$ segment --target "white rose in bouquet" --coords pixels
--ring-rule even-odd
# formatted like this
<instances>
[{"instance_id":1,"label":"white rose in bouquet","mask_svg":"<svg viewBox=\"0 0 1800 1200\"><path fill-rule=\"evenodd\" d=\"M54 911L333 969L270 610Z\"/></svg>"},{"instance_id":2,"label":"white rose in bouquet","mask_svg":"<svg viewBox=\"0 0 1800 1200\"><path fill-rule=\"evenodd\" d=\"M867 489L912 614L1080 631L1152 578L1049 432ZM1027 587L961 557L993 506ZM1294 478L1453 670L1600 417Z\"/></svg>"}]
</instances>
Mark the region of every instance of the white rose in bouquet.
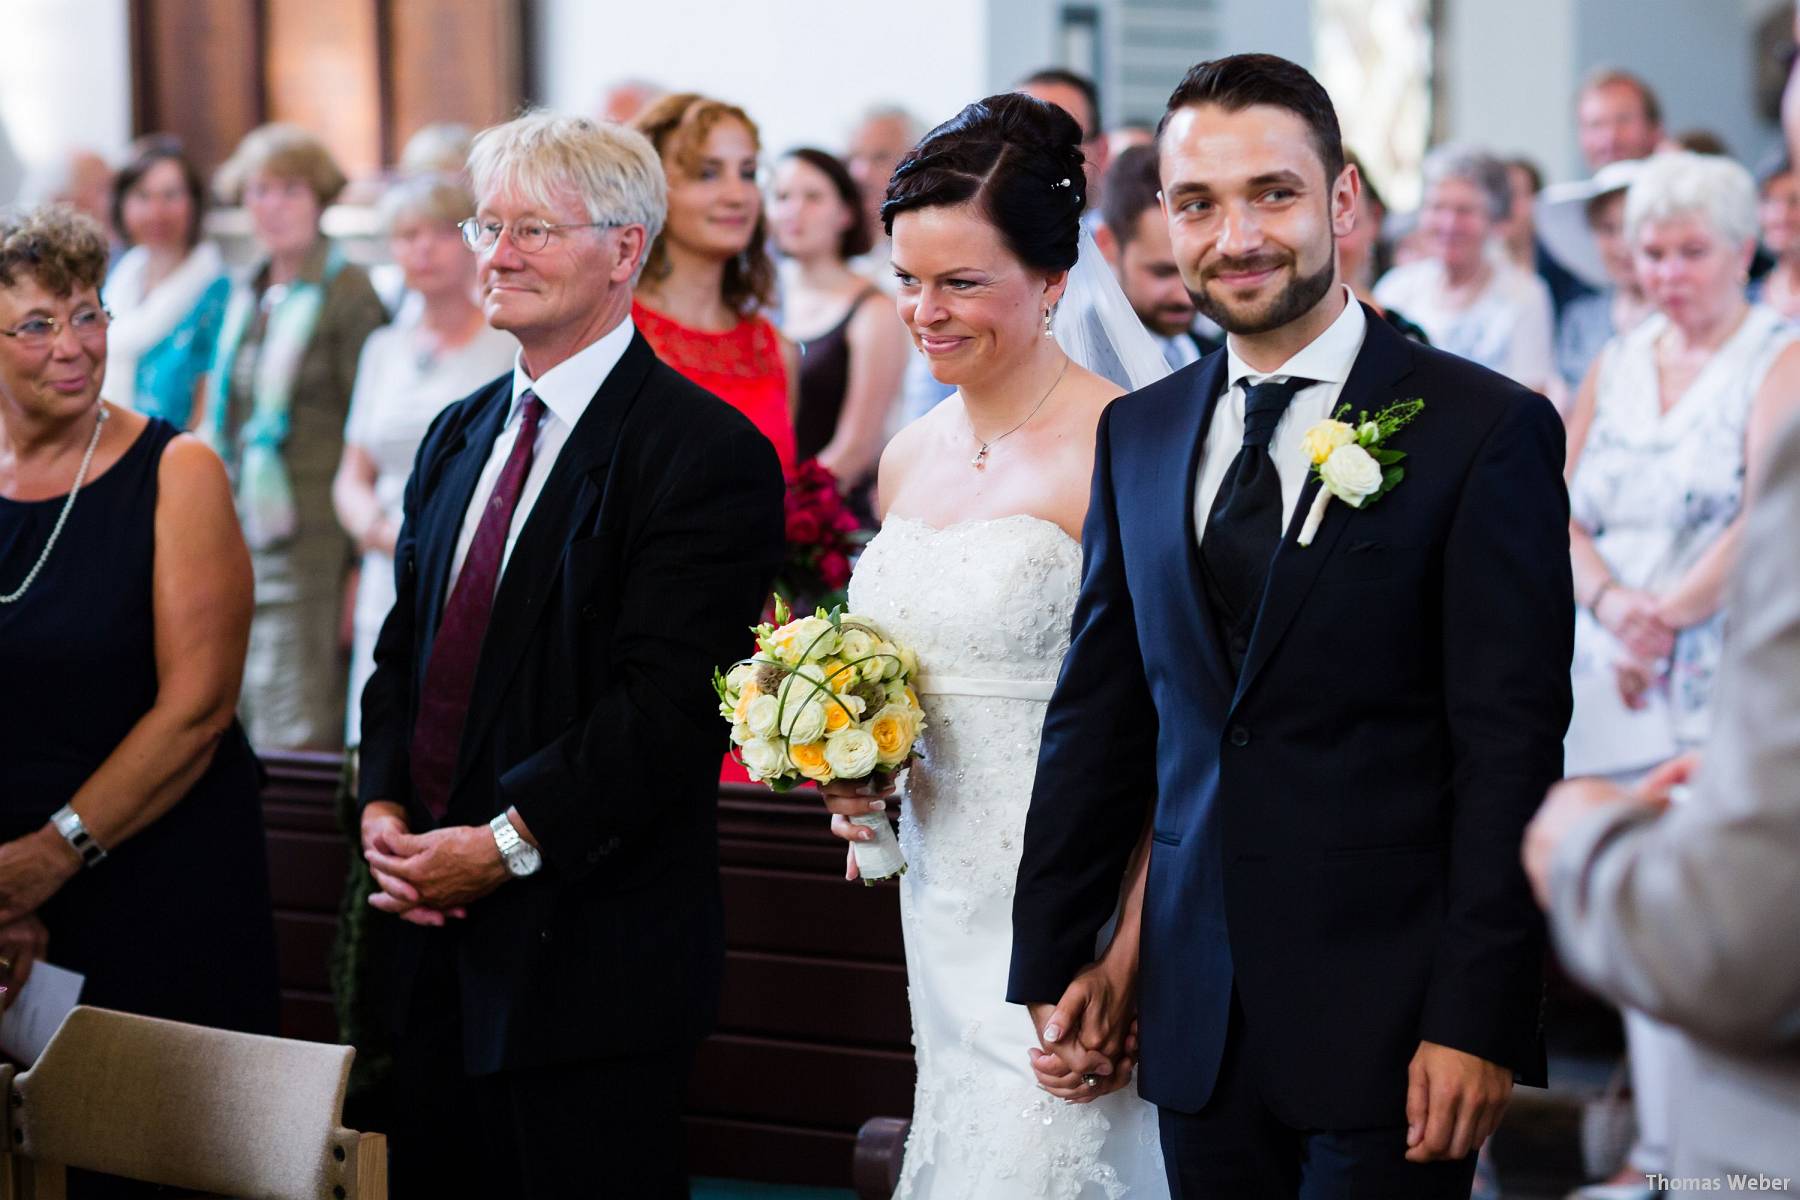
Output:
<instances>
[{"instance_id":1,"label":"white rose in bouquet","mask_svg":"<svg viewBox=\"0 0 1800 1200\"><path fill-rule=\"evenodd\" d=\"M878 764L877 745L871 734L853 726L830 735L825 744L826 762L837 777L851 780L863 778L873 773Z\"/></svg>"},{"instance_id":2,"label":"white rose in bouquet","mask_svg":"<svg viewBox=\"0 0 1800 1200\"><path fill-rule=\"evenodd\" d=\"M827 719L825 705L816 699L794 708L790 706L783 715L782 720L786 727L783 731L790 743L811 743L819 740L824 736Z\"/></svg>"},{"instance_id":3,"label":"white rose in bouquet","mask_svg":"<svg viewBox=\"0 0 1800 1200\"><path fill-rule=\"evenodd\" d=\"M757 782L779 775L784 767L784 757L782 749L776 742L762 738L755 738L741 745L740 753L746 772L752 781Z\"/></svg>"},{"instance_id":4,"label":"white rose in bouquet","mask_svg":"<svg viewBox=\"0 0 1800 1200\"><path fill-rule=\"evenodd\" d=\"M770 648L782 661L792 664L821 661L833 655L838 649L839 635L827 619L815 616L797 619L772 634Z\"/></svg>"},{"instance_id":5,"label":"white rose in bouquet","mask_svg":"<svg viewBox=\"0 0 1800 1200\"><path fill-rule=\"evenodd\" d=\"M776 696L758 695L746 707L744 722L755 738L769 738L775 734L781 708L780 702Z\"/></svg>"}]
</instances>

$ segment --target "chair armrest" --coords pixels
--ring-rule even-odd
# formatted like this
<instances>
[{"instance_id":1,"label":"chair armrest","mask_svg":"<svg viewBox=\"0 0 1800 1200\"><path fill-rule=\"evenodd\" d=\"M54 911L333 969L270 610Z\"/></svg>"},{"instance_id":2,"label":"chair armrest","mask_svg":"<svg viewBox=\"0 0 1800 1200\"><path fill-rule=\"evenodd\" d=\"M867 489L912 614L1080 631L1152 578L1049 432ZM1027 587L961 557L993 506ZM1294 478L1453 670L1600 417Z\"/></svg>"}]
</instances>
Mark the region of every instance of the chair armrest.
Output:
<instances>
[{"instance_id":1,"label":"chair armrest","mask_svg":"<svg viewBox=\"0 0 1800 1200\"><path fill-rule=\"evenodd\" d=\"M859 1200L889 1200L898 1183L904 1149L910 1126L910 1120L890 1117L873 1117L864 1122L857 1134L854 1151L852 1175L853 1185Z\"/></svg>"}]
</instances>

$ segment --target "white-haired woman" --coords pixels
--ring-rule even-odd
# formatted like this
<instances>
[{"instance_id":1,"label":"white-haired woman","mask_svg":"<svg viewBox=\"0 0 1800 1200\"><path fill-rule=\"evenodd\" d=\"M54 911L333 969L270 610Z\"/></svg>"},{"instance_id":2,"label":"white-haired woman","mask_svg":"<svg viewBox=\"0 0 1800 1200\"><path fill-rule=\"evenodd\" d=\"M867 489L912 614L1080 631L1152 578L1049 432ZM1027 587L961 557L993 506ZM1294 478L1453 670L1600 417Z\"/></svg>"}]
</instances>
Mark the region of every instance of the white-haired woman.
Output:
<instances>
[{"instance_id":1,"label":"white-haired woman","mask_svg":"<svg viewBox=\"0 0 1800 1200\"><path fill-rule=\"evenodd\" d=\"M1726 622L1722 596L1739 546L1743 513L1759 487L1764 447L1800 404L1800 339L1774 310L1744 300L1744 285L1757 234L1756 192L1748 171L1724 158L1681 153L1659 156L1646 164L1627 192L1624 227L1655 314L1608 344L1581 386L1570 419L1571 548L1578 613L1574 663L1575 708L1567 745L1568 772L1634 779L1656 763L1705 743ZM1647 1017L1627 1013L1640 1132L1630 1165L1645 1174L1665 1171L1670 1042Z\"/></svg>"},{"instance_id":2,"label":"white-haired woman","mask_svg":"<svg viewBox=\"0 0 1800 1200\"><path fill-rule=\"evenodd\" d=\"M392 553L401 522L403 490L419 444L432 420L447 405L510 369L519 344L511 335L489 326L475 302L475 258L463 243L459 224L474 215L474 200L464 182L439 174L405 179L386 192L381 205L393 259L403 272L407 291L420 300L393 323L374 331L363 345L332 494L338 520L362 553L354 613L354 632L345 745L359 744L361 691L373 668L373 641L395 598Z\"/></svg>"},{"instance_id":3,"label":"white-haired woman","mask_svg":"<svg viewBox=\"0 0 1800 1200\"><path fill-rule=\"evenodd\" d=\"M1392 269L1377 284L1373 293L1383 307L1400 310L1424 329L1433 345L1485 365L1535 390L1548 393L1556 390L1552 351L1553 323L1551 298L1542 279L1511 262L1494 244L1500 225L1512 208L1512 186L1506 167L1497 159L1477 151L1448 147L1433 152L1425 161L1425 198L1419 216L1419 229L1431 256Z\"/></svg>"}]
</instances>

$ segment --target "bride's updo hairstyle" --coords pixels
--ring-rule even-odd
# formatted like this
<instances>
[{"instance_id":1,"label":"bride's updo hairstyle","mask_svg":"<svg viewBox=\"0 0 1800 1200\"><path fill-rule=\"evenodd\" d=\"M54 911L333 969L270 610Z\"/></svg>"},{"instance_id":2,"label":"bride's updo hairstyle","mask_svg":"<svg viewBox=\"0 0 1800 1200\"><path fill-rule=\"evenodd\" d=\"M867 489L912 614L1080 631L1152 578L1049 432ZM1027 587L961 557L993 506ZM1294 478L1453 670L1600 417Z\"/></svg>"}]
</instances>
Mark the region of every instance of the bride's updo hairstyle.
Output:
<instances>
[{"instance_id":1,"label":"bride's updo hairstyle","mask_svg":"<svg viewBox=\"0 0 1800 1200\"><path fill-rule=\"evenodd\" d=\"M891 236L896 216L911 210L975 202L996 229L1011 252L1028 267L1047 273L1066 270L1076 263L1085 184L1080 125L1061 108L1019 93L1004 93L971 104L927 134L898 165L891 178L881 210L883 225Z\"/></svg>"}]
</instances>

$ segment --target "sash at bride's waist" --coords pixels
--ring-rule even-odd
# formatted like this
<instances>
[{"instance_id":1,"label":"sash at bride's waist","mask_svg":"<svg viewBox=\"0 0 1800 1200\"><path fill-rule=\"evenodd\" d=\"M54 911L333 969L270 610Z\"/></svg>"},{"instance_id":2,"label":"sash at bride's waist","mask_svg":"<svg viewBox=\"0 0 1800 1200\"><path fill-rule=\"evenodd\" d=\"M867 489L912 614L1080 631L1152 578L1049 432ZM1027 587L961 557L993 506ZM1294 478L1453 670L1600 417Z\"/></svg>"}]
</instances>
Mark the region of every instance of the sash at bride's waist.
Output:
<instances>
[{"instance_id":1,"label":"sash at bride's waist","mask_svg":"<svg viewBox=\"0 0 1800 1200\"><path fill-rule=\"evenodd\" d=\"M945 695L1000 698L1046 702L1051 699L1055 686L1055 680L987 679L941 675L928 675L917 681L916 689L921 696Z\"/></svg>"}]
</instances>

